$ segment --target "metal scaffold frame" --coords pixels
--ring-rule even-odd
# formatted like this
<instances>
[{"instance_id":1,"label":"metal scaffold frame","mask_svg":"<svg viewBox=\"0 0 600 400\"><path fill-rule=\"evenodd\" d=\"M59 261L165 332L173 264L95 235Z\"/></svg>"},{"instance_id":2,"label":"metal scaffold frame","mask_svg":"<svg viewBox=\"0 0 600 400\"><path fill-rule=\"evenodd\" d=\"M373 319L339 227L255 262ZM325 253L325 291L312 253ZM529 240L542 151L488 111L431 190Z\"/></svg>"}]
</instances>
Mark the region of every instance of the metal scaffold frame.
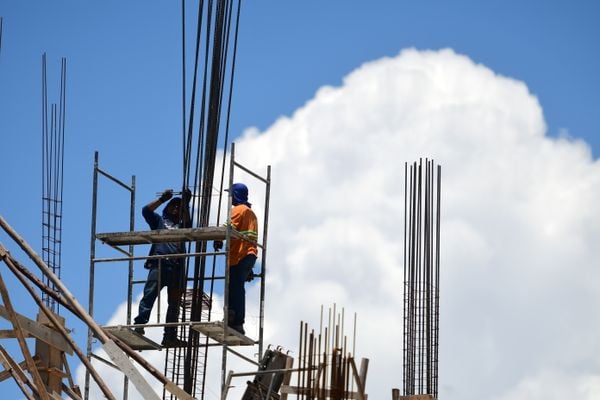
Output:
<instances>
[{"instance_id":1,"label":"metal scaffold frame","mask_svg":"<svg viewBox=\"0 0 600 400\"><path fill-rule=\"evenodd\" d=\"M172 359L181 365L169 365L165 362L163 399L181 398L178 392L170 389L167 385L173 385L184 391L183 378L186 373L191 375L195 382L197 375L202 372L202 381L185 390L190 398L204 399L204 381L208 349L214 347L222 346L220 393L226 392L226 375L228 355L232 354L256 366L263 352L265 287L271 168L267 166L266 176L259 175L235 160L235 145L232 143L229 164L229 188L234 182L234 175L237 170L265 185L262 230L259 234L263 239L255 243L260 250L258 266L261 270L253 276L259 279L259 295L258 338L254 340L230 328L221 320L211 320L212 295L215 282L223 281L223 316L228 315L228 289L229 277L228 258L230 239L235 237L244 240L253 241L234 229L228 223L223 226L188 228L172 230L134 231L135 195L135 176L132 176L131 185L127 185L98 167L98 153L95 154L94 167L90 256L89 314L94 316L94 299L96 291L96 264L118 262L127 262L129 267L127 290L127 319L124 325L102 327L106 331L135 350L166 350L180 355ZM212 258L215 263L218 256L224 263L224 274L217 275L214 269L205 268L199 280L189 276L190 271L186 267L186 290L181 303L184 312L180 313L179 322L171 323L156 321L142 326L149 328L178 326L179 336L187 339L195 335L203 340L188 340L187 346L168 349L133 331L131 315L134 284L142 284L146 281L133 281L133 266L135 261L157 259L159 263L165 256L135 256L134 245L165 242L180 242L197 243L196 251L168 256L185 257L189 264ZM127 232L97 233L98 176L103 176L130 192L130 226ZM191 314L185 312L191 301L187 296L196 294L189 290L189 283L200 290L202 303L208 308L208 312L202 312L197 320L192 320ZM97 258L96 246L99 242L106 244L120 253L119 257ZM256 360L251 360L231 348L238 345L257 346ZM88 334L87 357L91 360L109 363L94 353L92 347L94 333L90 330ZM225 251L207 251L206 241L225 241ZM186 371L190 351L196 355L196 363ZM87 373L83 398L88 399L90 394L89 377ZM232 197L228 193L227 222L231 219ZM128 398L128 377L124 376L123 399ZM203 361L197 357L199 349L203 351ZM210 294L205 293L205 288L210 284ZM157 304L161 304L159 292Z\"/></svg>"}]
</instances>

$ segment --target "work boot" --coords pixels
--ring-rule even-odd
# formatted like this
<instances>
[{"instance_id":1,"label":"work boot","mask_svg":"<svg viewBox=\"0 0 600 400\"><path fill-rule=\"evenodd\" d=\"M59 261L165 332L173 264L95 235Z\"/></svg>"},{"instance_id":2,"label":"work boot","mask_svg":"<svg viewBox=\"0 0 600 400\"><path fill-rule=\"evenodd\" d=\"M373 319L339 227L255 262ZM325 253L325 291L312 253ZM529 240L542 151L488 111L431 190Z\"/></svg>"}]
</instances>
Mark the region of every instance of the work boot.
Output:
<instances>
[{"instance_id":1,"label":"work boot","mask_svg":"<svg viewBox=\"0 0 600 400\"><path fill-rule=\"evenodd\" d=\"M230 328L242 334L243 335L245 335L245 332L243 328L243 325L229 325Z\"/></svg>"},{"instance_id":2,"label":"work boot","mask_svg":"<svg viewBox=\"0 0 600 400\"><path fill-rule=\"evenodd\" d=\"M176 347L183 347L187 346L187 342L176 337L172 336L164 336L161 344L162 344L163 347L171 348Z\"/></svg>"},{"instance_id":3,"label":"work boot","mask_svg":"<svg viewBox=\"0 0 600 400\"><path fill-rule=\"evenodd\" d=\"M133 330L138 334L143 335L145 335L145 332L144 327L140 326L136 326Z\"/></svg>"}]
</instances>

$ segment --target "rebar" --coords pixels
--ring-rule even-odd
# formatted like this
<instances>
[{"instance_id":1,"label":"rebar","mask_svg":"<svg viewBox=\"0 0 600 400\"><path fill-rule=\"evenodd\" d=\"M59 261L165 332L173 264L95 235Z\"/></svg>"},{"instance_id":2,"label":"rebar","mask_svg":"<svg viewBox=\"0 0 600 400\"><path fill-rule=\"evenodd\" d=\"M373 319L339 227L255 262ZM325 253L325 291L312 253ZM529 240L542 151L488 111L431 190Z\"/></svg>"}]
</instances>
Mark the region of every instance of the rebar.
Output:
<instances>
[{"instance_id":1,"label":"rebar","mask_svg":"<svg viewBox=\"0 0 600 400\"><path fill-rule=\"evenodd\" d=\"M435 165L433 160L424 160L405 166L405 218L404 241L404 311L403 334L403 395L429 394L437 399L438 391L439 320L440 216L441 188L441 167Z\"/></svg>"},{"instance_id":2,"label":"rebar","mask_svg":"<svg viewBox=\"0 0 600 400\"><path fill-rule=\"evenodd\" d=\"M329 309L329 322L336 321L329 327L325 327L323 336L322 329L322 316L318 335L313 329L309 331L308 324L304 322L300 323L300 334L298 360L298 368L295 388L287 388L288 393L296 393L298 399L307 400L333 400L364 399L366 395L364 385L366 378L366 360L363 360L364 377L359 377L358 373L353 373L356 369L354 363L354 342L350 347L347 337L344 332L342 323L344 310L337 314L335 307L333 312ZM355 383L357 388L356 392L351 389Z\"/></svg>"},{"instance_id":3,"label":"rebar","mask_svg":"<svg viewBox=\"0 0 600 400\"><path fill-rule=\"evenodd\" d=\"M53 103L50 108L50 117L48 113L48 88L46 56L45 52L42 56L42 256L44 261L60 279L61 273L62 243L63 196L64 148L66 112L66 58L61 58L61 71L59 104ZM54 312L59 313L59 307L47 293L42 292L42 297L46 305L50 307ZM44 280L55 290L57 289L44 277Z\"/></svg>"}]
</instances>

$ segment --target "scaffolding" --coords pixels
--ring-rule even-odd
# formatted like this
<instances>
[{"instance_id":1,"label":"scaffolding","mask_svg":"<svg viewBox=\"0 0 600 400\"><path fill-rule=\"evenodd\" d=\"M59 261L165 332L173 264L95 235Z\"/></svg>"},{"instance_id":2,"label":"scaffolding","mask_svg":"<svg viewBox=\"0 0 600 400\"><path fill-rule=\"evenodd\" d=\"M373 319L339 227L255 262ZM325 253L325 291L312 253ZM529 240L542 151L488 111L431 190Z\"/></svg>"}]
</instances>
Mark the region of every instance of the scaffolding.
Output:
<instances>
[{"instance_id":1,"label":"scaffolding","mask_svg":"<svg viewBox=\"0 0 600 400\"><path fill-rule=\"evenodd\" d=\"M235 147L232 143L229 166L229 188L234 182L234 174L239 171L263 184L265 188L261 240L256 242L235 230L230 225L175 229L169 230L135 231L135 175L131 179L131 184L124 183L100 168L98 164L98 153L95 154L94 164L90 250L89 303L88 313L93 317L96 292L101 292L97 286L97 268L101 264L128 263L126 320L124 324L103 327L103 329L134 350L166 350L164 374L173 383L195 398L204 399L207 356L209 348L221 347L221 394L225 391L227 361L230 354L257 365L263 352L265 286L270 185L270 166L267 167L266 176L259 175L236 161L234 155ZM255 267L260 271L253 276L259 279L259 295L258 338L253 339L230 328L224 318L215 317L211 310L216 301L213 297L215 285L223 284L223 317L228 315L228 286L229 280L228 255L230 238L252 241L260 249L259 262ZM146 280L134 280L134 263L156 258L160 269L162 260L168 257L180 257L185 259L187 264L185 280L187 289L182 297L178 322L160 322L160 291L156 301L157 320L144 325L133 325L131 317L134 285L144 284ZM129 231L104 233L97 233L98 177L104 177L129 193ZM175 325L180 338L186 340L187 346L168 348L133 330L134 327L152 328L162 328ZM180 254L145 256L135 256L135 246L171 242L188 242L188 251ZM202 268L202 276L190 276L190 263L204 264L209 257L214 263L222 262L223 272L219 273L217 268ZM94 332L88 330L87 359L109 363L93 351ZM256 346L256 361L247 358L233 349L236 346ZM120 254L116 257L97 257L97 247L101 242ZM207 241L224 241L226 245L224 250L207 251ZM84 399L90 398L89 373L86 373ZM165 386L162 399L179 397ZM128 398L128 377L124 376L123 399ZM232 198L229 192L226 221L230 221ZM197 318L193 317L193 303L199 304L201 312ZM195 252L189 251L195 243ZM190 366L190 359L195 360ZM209 292L204 291L210 286Z\"/></svg>"}]
</instances>

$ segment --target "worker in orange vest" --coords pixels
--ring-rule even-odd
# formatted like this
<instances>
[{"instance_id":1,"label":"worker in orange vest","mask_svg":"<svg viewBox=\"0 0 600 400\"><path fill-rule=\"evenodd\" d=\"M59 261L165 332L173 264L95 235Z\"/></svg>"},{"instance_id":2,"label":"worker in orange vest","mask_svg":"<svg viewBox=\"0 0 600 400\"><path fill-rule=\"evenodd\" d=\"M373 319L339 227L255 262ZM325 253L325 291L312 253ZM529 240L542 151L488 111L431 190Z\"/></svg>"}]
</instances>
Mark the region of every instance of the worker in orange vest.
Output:
<instances>
[{"instance_id":1,"label":"worker in orange vest","mask_svg":"<svg viewBox=\"0 0 600 400\"><path fill-rule=\"evenodd\" d=\"M228 266L229 270L228 303L228 315L227 320L229 326L242 334L246 334L243 328L245 320L245 282L254 279L253 268L257 258L257 247L258 229L257 218L251 208L251 203L248 202L248 187L242 183L234 183L229 190L232 198L231 227L246 237L243 239L231 237L229 248ZM222 242L217 241L213 244L217 250L222 248Z\"/></svg>"}]
</instances>

